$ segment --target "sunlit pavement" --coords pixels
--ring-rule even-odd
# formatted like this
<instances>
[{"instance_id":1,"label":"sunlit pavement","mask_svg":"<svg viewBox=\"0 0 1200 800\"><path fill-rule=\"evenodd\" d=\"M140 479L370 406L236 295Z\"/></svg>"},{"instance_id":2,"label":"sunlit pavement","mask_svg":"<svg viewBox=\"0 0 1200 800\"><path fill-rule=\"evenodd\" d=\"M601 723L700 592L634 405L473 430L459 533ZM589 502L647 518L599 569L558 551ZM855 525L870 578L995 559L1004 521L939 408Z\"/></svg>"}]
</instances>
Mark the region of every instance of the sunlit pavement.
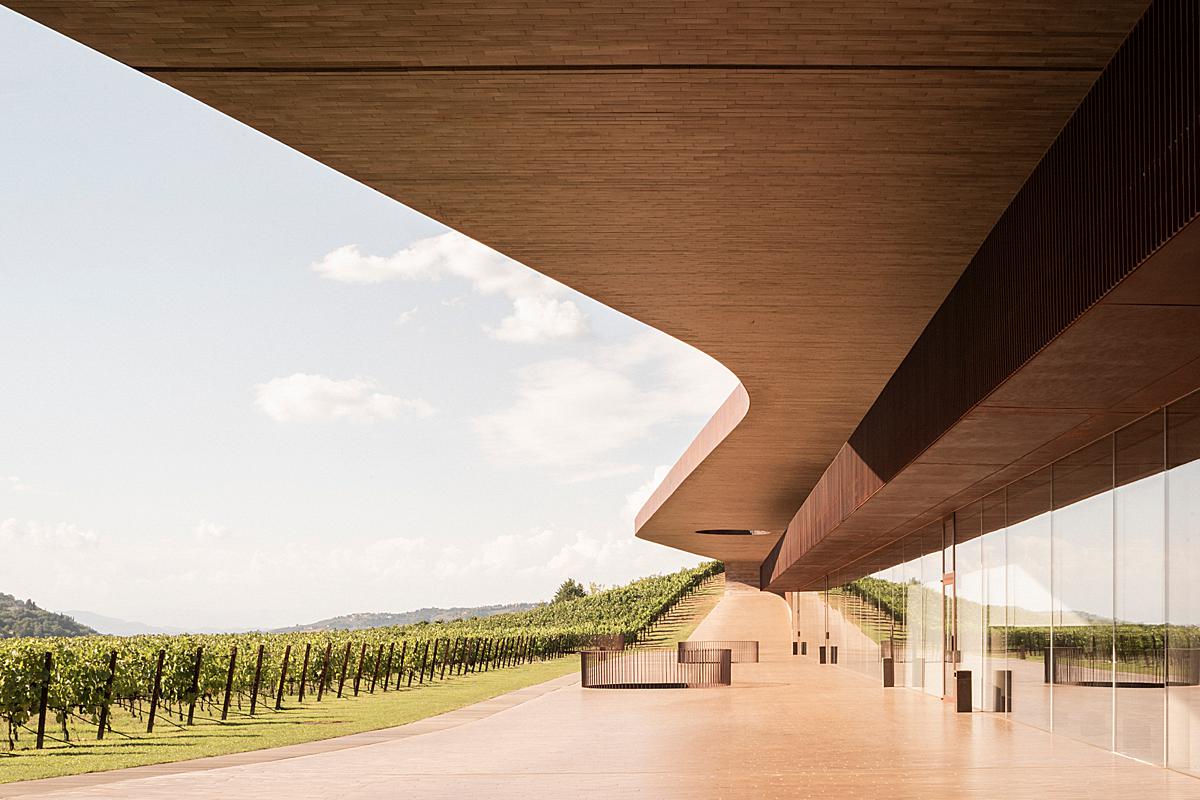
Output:
<instances>
[{"instance_id":1,"label":"sunlit pavement","mask_svg":"<svg viewBox=\"0 0 1200 800\"><path fill-rule=\"evenodd\" d=\"M617 691L583 689L566 678L527 692L518 704L498 698L489 710L463 709L469 717L448 728L426 720L427 732L280 760L112 781L117 774L68 778L0 788L0 796L17 793L46 797L209 798L453 797L508 798L552 797L753 798L1072 798L1091 797L1200 798L1200 781L985 714L958 714L942 702L905 689L885 689L849 669L818 665L814 657L791 657L787 606L775 595L729 591L692 637L696 639L760 639L763 663L734 666L734 687L721 689Z\"/></svg>"}]
</instances>

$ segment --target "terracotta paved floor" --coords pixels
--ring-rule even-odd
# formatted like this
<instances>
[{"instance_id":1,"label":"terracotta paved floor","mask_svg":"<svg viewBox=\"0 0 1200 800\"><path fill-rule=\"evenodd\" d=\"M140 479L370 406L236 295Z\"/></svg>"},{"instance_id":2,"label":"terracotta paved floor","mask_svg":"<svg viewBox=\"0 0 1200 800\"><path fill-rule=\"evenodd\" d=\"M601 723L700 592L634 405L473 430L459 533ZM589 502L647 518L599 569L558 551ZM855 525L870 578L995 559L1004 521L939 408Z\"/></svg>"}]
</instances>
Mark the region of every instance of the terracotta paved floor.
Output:
<instances>
[{"instance_id":1,"label":"terracotta paved floor","mask_svg":"<svg viewBox=\"0 0 1200 800\"><path fill-rule=\"evenodd\" d=\"M270 762L128 780L39 796L147 798L312 798L413 796L423 798L600 798L630 796L657 798L1033 798L1200 798L1200 781L982 714L956 715L940 702L905 689L884 690L847 669L818 666L813 658L790 657L786 604L772 595L729 592L693 638L760 638L765 663L735 666L735 686L727 689L655 691L586 691L564 683L527 701L456 727L350 748Z\"/></svg>"}]
</instances>

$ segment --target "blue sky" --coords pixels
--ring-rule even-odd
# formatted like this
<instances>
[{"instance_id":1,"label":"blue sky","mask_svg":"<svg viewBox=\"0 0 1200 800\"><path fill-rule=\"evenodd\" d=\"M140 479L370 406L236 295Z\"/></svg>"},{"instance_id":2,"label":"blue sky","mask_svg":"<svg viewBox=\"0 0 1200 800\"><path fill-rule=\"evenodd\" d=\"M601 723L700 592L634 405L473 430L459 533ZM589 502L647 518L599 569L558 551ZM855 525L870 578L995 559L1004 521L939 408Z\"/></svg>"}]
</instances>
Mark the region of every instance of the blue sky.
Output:
<instances>
[{"instance_id":1,"label":"blue sky","mask_svg":"<svg viewBox=\"0 0 1200 800\"><path fill-rule=\"evenodd\" d=\"M161 625L235 627L286 625L344 612L541 599L567 575L608 584L696 562L693 557L632 538L632 513L737 381L709 357L539 275L221 114L7 10L0 9L0 368L0 589L56 610L77 608Z\"/></svg>"}]
</instances>

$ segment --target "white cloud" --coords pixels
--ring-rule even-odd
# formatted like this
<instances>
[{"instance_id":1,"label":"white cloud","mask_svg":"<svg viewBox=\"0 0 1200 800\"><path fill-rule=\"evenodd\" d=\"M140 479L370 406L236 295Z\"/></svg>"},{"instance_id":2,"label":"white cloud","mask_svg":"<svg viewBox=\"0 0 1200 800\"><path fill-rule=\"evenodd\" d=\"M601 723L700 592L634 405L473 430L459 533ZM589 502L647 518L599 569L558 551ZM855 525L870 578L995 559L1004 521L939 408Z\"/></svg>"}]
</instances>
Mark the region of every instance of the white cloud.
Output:
<instances>
[{"instance_id":1,"label":"white cloud","mask_svg":"<svg viewBox=\"0 0 1200 800\"><path fill-rule=\"evenodd\" d=\"M313 271L328 279L350 284L374 284L390 281L435 281L447 276L468 280L476 292L484 295L503 294L514 302L513 313L501 321L499 327L486 330L498 340L524 343L577 338L588 332L587 318L572 300L553 300L566 289L559 283L459 233L452 231L420 240L390 256L365 254L354 244L337 248L312 265ZM460 297L443 300L443 305L453 306L462 301Z\"/></svg>"},{"instance_id":2,"label":"white cloud","mask_svg":"<svg viewBox=\"0 0 1200 800\"><path fill-rule=\"evenodd\" d=\"M586 317L572 300L556 300L550 297L523 297L514 300L514 312L502 320L497 328L487 330L493 338L506 342L529 343L553 340L566 340L578 338L587 331Z\"/></svg>"},{"instance_id":3,"label":"white cloud","mask_svg":"<svg viewBox=\"0 0 1200 800\"><path fill-rule=\"evenodd\" d=\"M385 257L363 253L356 244L345 245L330 252L312 266L313 270L324 277L343 283L374 284L392 280L435 280L443 273L442 256L435 247L430 246L432 239L425 239L389 257Z\"/></svg>"},{"instance_id":4,"label":"white cloud","mask_svg":"<svg viewBox=\"0 0 1200 800\"><path fill-rule=\"evenodd\" d=\"M210 542L224 539L228 536L229 530L227 526L217 524L206 520L201 520L195 527L193 531L195 538L203 542Z\"/></svg>"},{"instance_id":5,"label":"white cloud","mask_svg":"<svg viewBox=\"0 0 1200 800\"><path fill-rule=\"evenodd\" d=\"M30 493L34 491L34 487L21 479L17 476L7 476L0 479L0 485L5 485L11 491L15 493Z\"/></svg>"},{"instance_id":6,"label":"white cloud","mask_svg":"<svg viewBox=\"0 0 1200 800\"><path fill-rule=\"evenodd\" d=\"M397 326L401 326L409 322L417 315L420 307L414 307L404 312L397 316L395 323Z\"/></svg>"},{"instance_id":7,"label":"white cloud","mask_svg":"<svg viewBox=\"0 0 1200 800\"><path fill-rule=\"evenodd\" d=\"M736 385L736 379L722 366L685 345L656 332L637 337L620 345L597 348L590 358L564 358L540 362L518 369L516 398L510 406L472 420L484 449L499 461L574 469L585 468L588 473L610 474L625 462L610 461L623 449L650 437L661 427L694 419L702 421L715 411Z\"/></svg>"},{"instance_id":8,"label":"white cloud","mask_svg":"<svg viewBox=\"0 0 1200 800\"><path fill-rule=\"evenodd\" d=\"M407 412L422 417L433 414L433 408L423 399L409 399L382 392L376 382L360 378L337 380L320 375L297 373L289 376L278 378L256 385L255 405L277 422L309 422L346 419L356 422L367 422L393 419Z\"/></svg>"},{"instance_id":9,"label":"white cloud","mask_svg":"<svg viewBox=\"0 0 1200 800\"><path fill-rule=\"evenodd\" d=\"M627 475L641 471L643 467L638 464L606 464L590 470L577 471L559 482L566 484L582 483Z\"/></svg>"},{"instance_id":10,"label":"white cloud","mask_svg":"<svg viewBox=\"0 0 1200 800\"><path fill-rule=\"evenodd\" d=\"M45 524L40 522L8 518L0 522L0 547L42 548L49 550L71 550L95 546L101 539L93 530L82 528L72 523Z\"/></svg>"},{"instance_id":11,"label":"white cloud","mask_svg":"<svg viewBox=\"0 0 1200 800\"><path fill-rule=\"evenodd\" d=\"M475 546L443 548L432 566L432 573L442 579L460 581L485 579L491 576L519 577L526 585L540 587L542 595L548 595L559 582L567 577L574 577L585 582L624 583L634 578L679 568L680 555L638 540L623 532L612 530L601 532L583 530L561 531L548 528L536 528L523 533L502 534Z\"/></svg>"},{"instance_id":12,"label":"white cloud","mask_svg":"<svg viewBox=\"0 0 1200 800\"><path fill-rule=\"evenodd\" d=\"M585 583L621 584L637 577L673 570L700 559L632 538L623 525L599 529L535 527L449 541L440 536L306 537L281 541L254 533L253 526L231 537L226 526L202 520L190 536L172 540L170 558L162 559L162 547L147 547L139 537L99 537L91 530L67 523L51 525L8 518L0 522L0 549L13 555L0 561L0 588L53 609L80 608L152 624L199 628L259 628L301 623L352 611L400 611L431 605L465 605L547 599L562 580L571 576ZM156 597L153 609L146 606L145 597ZM316 584L324 588L319 594L308 591ZM53 562L53 571L35 568Z\"/></svg>"},{"instance_id":13,"label":"white cloud","mask_svg":"<svg viewBox=\"0 0 1200 800\"><path fill-rule=\"evenodd\" d=\"M659 465L648 480L636 489L626 495L625 504L622 511L622 520L628 524L632 525L638 512L666 477L670 470L670 465Z\"/></svg>"}]
</instances>

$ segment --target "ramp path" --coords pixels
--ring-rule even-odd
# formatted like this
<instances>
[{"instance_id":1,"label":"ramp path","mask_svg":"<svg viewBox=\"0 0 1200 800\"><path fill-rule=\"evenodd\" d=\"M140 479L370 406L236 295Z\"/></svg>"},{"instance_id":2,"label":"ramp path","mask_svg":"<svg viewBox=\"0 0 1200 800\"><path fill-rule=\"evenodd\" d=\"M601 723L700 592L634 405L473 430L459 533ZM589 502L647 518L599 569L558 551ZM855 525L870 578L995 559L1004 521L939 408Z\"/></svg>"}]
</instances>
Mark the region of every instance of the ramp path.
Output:
<instances>
[{"instance_id":1,"label":"ramp path","mask_svg":"<svg viewBox=\"0 0 1200 800\"><path fill-rule=\"evenodd\" d=\"M0 787L0 796L127 798L285 798L289 800L406 794L426 798L618 797L628 795L662 798L728 798L887 797L902 800L922 798L1076 798L1090 796L1189 799L1200 796L1200 781L984 714L956 714L944 703L909 690L884 688L845 668L817 665L815 657L791 657L788 609L776 595L730 589L692 635L693 639L759 639L762 662L736 665L732 688L640 691L582 690L573 675L405 727L310 745L327 749L287 758L213 766L196 762ZM270 752L237 756L247 762Z\"/></svg>"}]
</instances>

